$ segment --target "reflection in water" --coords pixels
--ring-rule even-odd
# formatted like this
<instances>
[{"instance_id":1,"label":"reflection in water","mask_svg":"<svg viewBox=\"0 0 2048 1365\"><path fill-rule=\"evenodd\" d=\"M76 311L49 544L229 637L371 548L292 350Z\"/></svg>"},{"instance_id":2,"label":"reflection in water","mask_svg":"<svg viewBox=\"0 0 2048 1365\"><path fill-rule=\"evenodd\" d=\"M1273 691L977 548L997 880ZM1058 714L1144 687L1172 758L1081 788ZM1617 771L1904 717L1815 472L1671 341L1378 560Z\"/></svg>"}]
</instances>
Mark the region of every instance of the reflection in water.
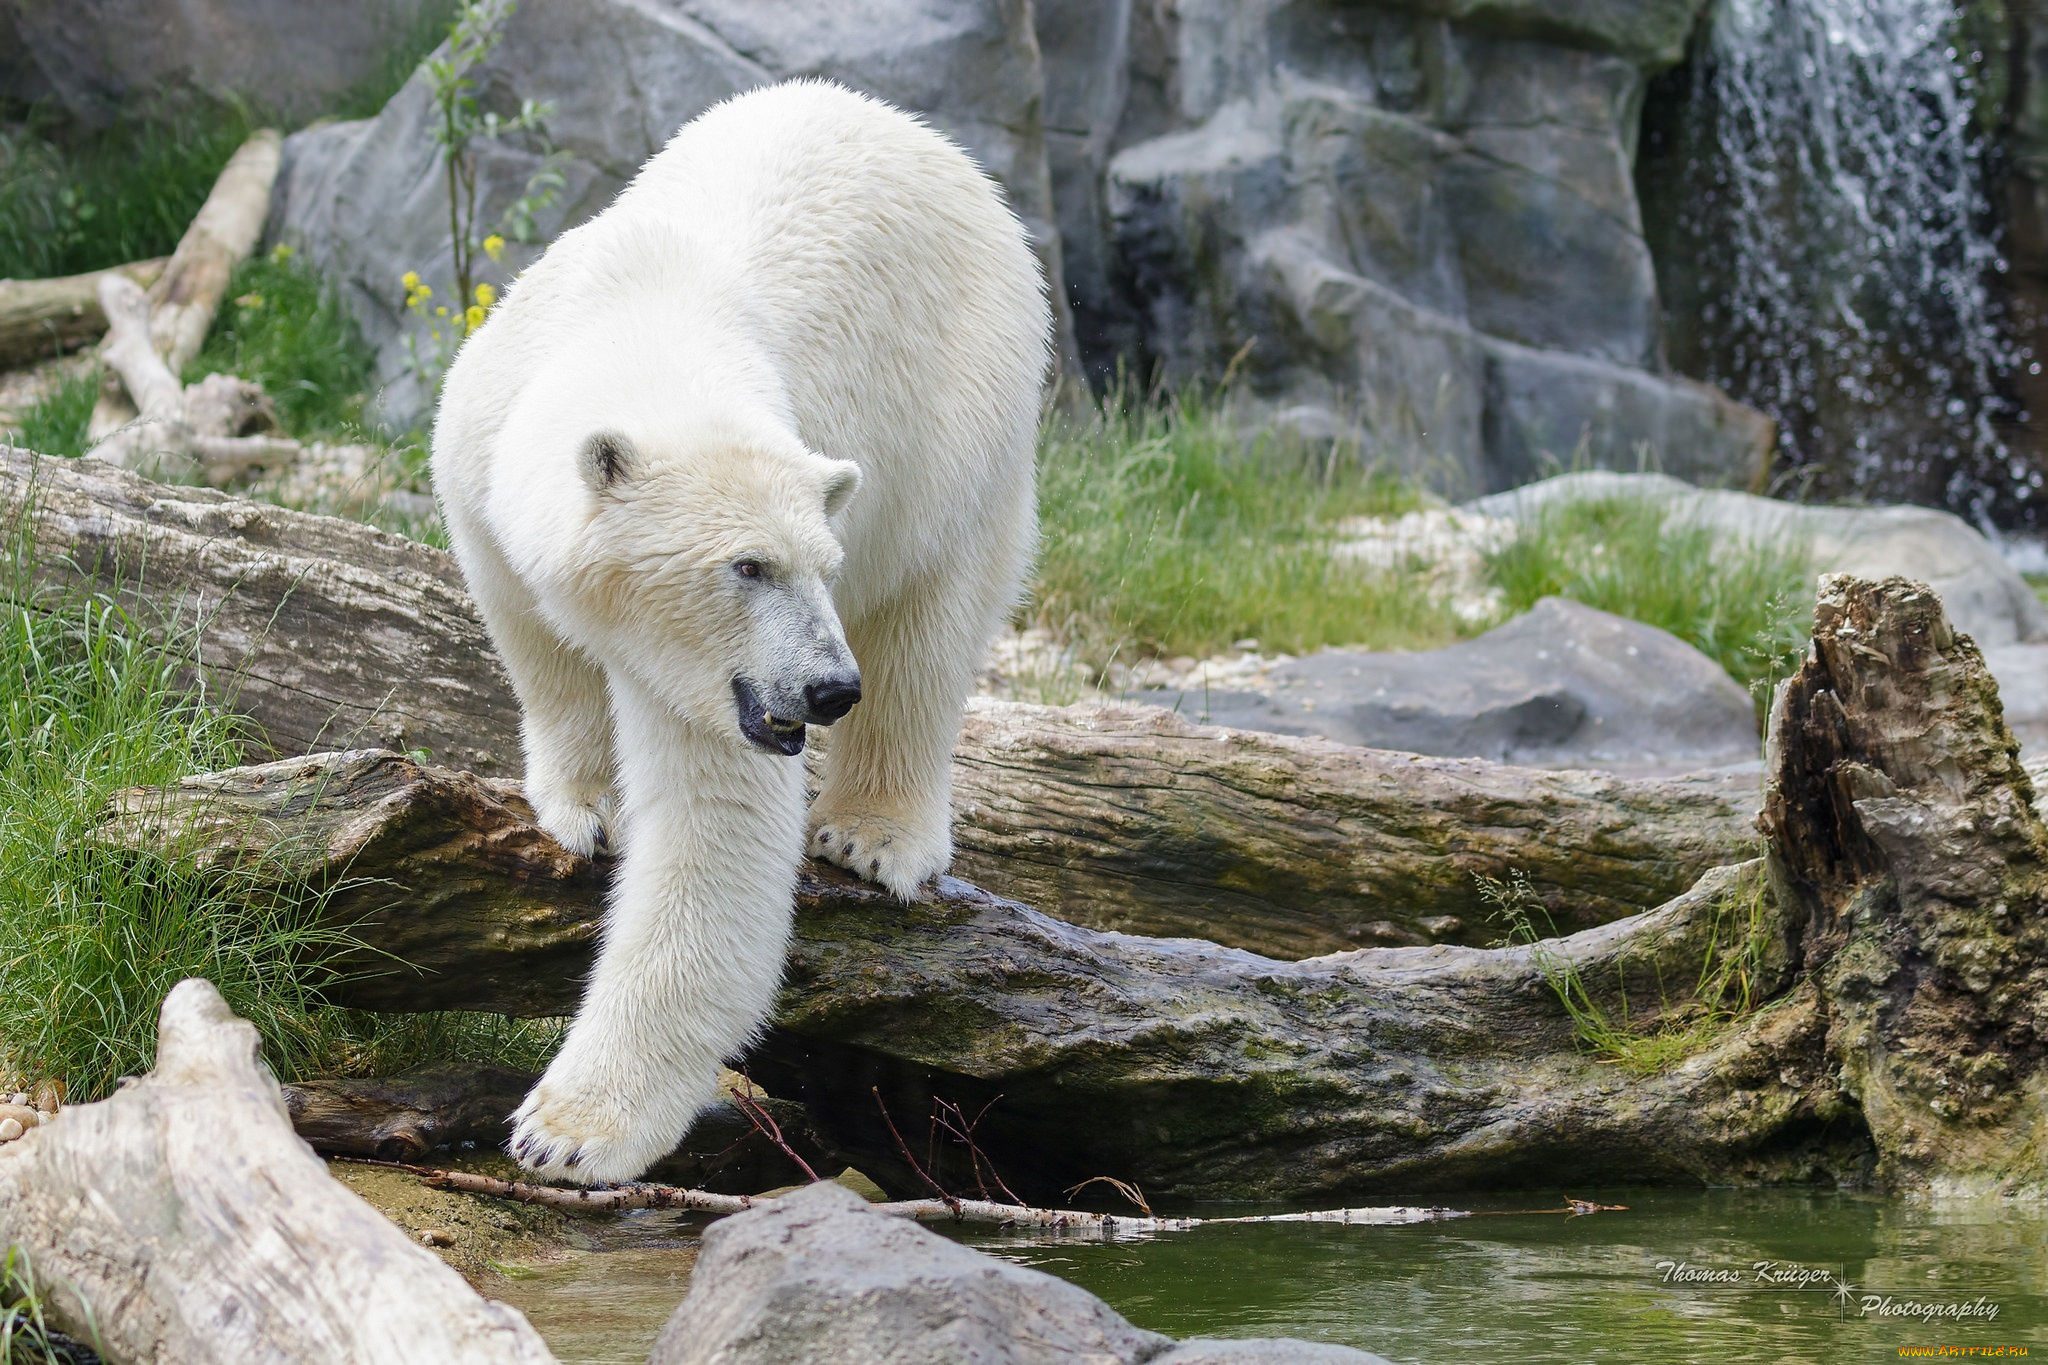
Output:
<instances>
[{"instance_id":1,"label":"reflection in water","mask_svg":"<svg viewBox=\"0 0 2048 1365\"><path fill-rule=\"evenodd\" d=\"M1984 1201L1912 1204L1864 1195L1786 1191L1574 1191L1573 1195L1629 1205L1629 1211L1569 1219L1558 1215L1491 1216L1395 1228L1289 1224L1215 1227L1134 1242L962 1230L963 1241L1083 1285L1140 1325L1178 1337L1287 1335L1356 1345L1398 1361L1443 1365L1470 1362L1850 1362L1896 1360L1901 1345L2030 1345L2048 1354L2048 1206ZM678 1212L646 1212L578 1222L589 1231L584 1248L515 1282L500 1295L523 1310L566 1365L639 1365L684 1294L701 1224ZM1859 1316L1865 1292L1888 1292L1896 1300L1997 1303L1996 1319L1932 1324ZM1845 1276L1857 1293L1844 1307L1828 1283L1802 1289L1760 1289L1753 1280L1758 1260ZM1435 1197L1473 1210L1545 1208L1562 1202L1553 1195ZM1739 1275L1740 1287L1665 1282L1662 1261ZM1252 1212L1232 1205L1194 1212Z\"/></svg>"},{"instance_id":2,"label":"reflection in water","mask_svg":"<svg viewBox=\"0 0 2048 1365\"><path fill-rule=\"evenodd\" d=\"M1490 1217L1416 1226L1368 1229L1294 1224L1213 1228L1141 1242L1030 1242L983 1234L967 1241L1086 1286L1140 1325L1176 1336L1294 1335L1364 1347L1401 1362L1896 1361L1900 1345L2048 1345L2048 1208L1987 1202L1910 1205L1869 1196L1773 1191L1574 1191L1631 1209L1592 1217ZM1997 1319L1930 1324L1859 1316L1865 1292L1888 1292L1898 1301L1994 1302ZM1857 1293L1844 1307L1828 1283L1805 1289L1765 1289L1753 1282L1758 1260L1810 1267L1847 1279ZM1741 1287L1665 1283L1661 1261L1739 1274ZM1549 1199L1488 1196L1471 1208L1543 1207Z\"/></svg>"}]
</instances>

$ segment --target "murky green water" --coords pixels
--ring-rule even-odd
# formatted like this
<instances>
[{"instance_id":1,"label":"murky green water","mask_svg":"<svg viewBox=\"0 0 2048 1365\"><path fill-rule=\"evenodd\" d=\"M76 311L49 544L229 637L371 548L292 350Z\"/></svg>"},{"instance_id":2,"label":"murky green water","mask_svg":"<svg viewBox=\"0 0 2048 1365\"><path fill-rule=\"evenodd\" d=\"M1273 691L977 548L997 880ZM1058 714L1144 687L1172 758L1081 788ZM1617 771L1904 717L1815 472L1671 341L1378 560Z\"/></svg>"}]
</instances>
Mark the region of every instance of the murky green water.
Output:
<instances>
[{"instance_id":1,"label":"murky green water","mask_svg":"<svg viewBox=\"0 0 2048 1365\"><path fill-rule=\"evenodd\" d=\"M1983 1201L1911 1204L1868 1196L1767 1191L1572 1191L1577 1196L1630 1205L1629 1211L1584 1217L1493 1216L1403 1227L1260 1225L1212 1228L1136 1242L971 1233L963 1241L1082 1284L1142 1325L1176 1336L1291 1335L1361 1346L1401 1362L1814 1362L1818 1365L1898 1359L1901 1346L2026 1346L2048 1357L2048 1207ZM680 1297L693 1227L671 1214L622 1219L595 1250L520 1283L512 1294L568 1365L639 1361ZM1896 1312L1913 1304L1991 1306L1996 1315L1921 1321ZM1475 1209L1537 1208L1556 1203L1550 1196L1487 1196L1449 1202ZM1812 1272L1804 1288L1758 1280L1757 1262L1772 1262L1779 1275ZM1678 1266L1731 1283L1684 1281Z\"/></svg>"}]
</instances>

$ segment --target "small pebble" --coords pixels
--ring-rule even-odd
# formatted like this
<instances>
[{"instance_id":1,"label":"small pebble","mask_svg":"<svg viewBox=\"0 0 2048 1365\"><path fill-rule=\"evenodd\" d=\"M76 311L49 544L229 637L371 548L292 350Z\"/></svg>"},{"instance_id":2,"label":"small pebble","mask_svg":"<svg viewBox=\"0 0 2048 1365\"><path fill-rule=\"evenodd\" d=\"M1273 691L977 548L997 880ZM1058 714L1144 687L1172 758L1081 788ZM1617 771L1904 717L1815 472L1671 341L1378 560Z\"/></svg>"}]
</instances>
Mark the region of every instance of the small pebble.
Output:
<instances>
[{"instance_id":1,"label":"small pebble","mask_svg":"<svg viewBox=\"0 0 2048 1365\"><path fill-rule=\"evenodd\" d=\"M423 1244L432 1247L446 1247L454 1245L455 1239L451 1233L445 1230L436 1228L428 1228L420 1231L418 1237ZM5 1124L0 1122L0 1132L4 1132Z\"/></svg>"},{"instance_id":2,"label":"small pebble","mask_svg":"<svg viewBox=\"0 0 2048 1365\"><path fill-rule=\"evenodd\" d=\"M39 1083L34 1087L32 1103L34 1108L41 1112L54 1113L60 1109L65 1095L65 1088L61 1080L49 1079Z\"/></svg>"},{"instance_id":3,"label":"small pebble","mask_svg":"<svg viewBox=\"0 0 2048 1365\"><path fill-rule=\"evenodd\" d=\"M16 1092L9 1097L8 1103L20 1107L30 1107L30 1096L25 1092Z\"/></svg>"},{"instance_id":4,"label":"small pebble","mask_svg":"<svg viewBox=\"0 0 2048 1365\"><path fill-rule=\"evenodd\" d=\"M34 1110L24 1105L9 1104L0 1104L0 1120L10 1120L19 1124L22 1130L38 1126L42 1117Z\"/></svg>"},{"instance_id":5,"label":"small pebble","mask_svg":"<svg viewBox=\"0 0 2048 1365\"><path fill-rule=\"evenodd\" d=\"M20 1122L12 1118L0 1120L0 1142L10 1142L22 1136L24 1129Z\"/></svg>"}]
</instances>

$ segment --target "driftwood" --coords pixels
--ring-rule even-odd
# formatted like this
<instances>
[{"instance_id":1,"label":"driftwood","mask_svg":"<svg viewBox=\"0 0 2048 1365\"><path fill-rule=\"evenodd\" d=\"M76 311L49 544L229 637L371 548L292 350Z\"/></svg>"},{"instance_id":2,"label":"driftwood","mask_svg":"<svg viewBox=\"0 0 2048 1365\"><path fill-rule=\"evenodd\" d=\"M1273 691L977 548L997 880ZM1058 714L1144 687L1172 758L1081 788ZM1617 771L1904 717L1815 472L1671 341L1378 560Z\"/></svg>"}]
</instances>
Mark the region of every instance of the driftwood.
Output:
<instances>
[{"instance_id":1,"label":"driftwood","mask_svg":"<svg viewBox=\"0 0 2048 1365\"><path fill-rule=\"evenodd\" d=\"M1197 1217L1110 1214L959 1198L924 1198L871 1204L874 1212L918 1221L1057 1229L1128 1235L1185 1231L1204 1226L1306 1222L1367 1226L1394 1226L1470 1217L1470 1212L1442 1207L1381 1206L1332 1209L1280 1214ZM414 1167L428 1185L552 1207L590 1211L678 1209L726 1215L744 1212L772 1201L744 1195L728 1195L643 1183L598 1187L567 1188L500 1179L472 1173ZM1603 1211L1615 1206L1581 1205L1585 1212ZM1571 1212L1569 1208L1541 1212Z\"/></svg>"},{"instance_id":2,"label":"driftwood","mask_svg":"<svg viewBox=\"0 0 2048 1365\"><path fill-rule=\"evenodd\" d=\"M260 1061L255 1030L233 1016L210 984L187 980L163 1002L155 1072L103 1102L70 1106L55 1120L0 1148L0 1244L26 1249L58 1324L85 1340L96 1332L110 1358L133 1365L317 1361L473 1362L477 1365L543 1364L555 1359L518 1311L482 1298L455 1272L338 1184L291 1131L276 1084Z\"/></svg>"},{"instance_id":3,"label":"driftwood","mask_svg":"<svg viewBox=\"0 0 2048 1365\"><path fill-rule=\"evenodd\" d=\"M146 288L162 275L169 258L159 258L83 274L45 279L17 280L0 279L0 371L62 354L101 337L108 324L97 294L102 278L119 274Z\"/></svg>"},{"instance_id":4,"label":"driftwood","mask_svg":"<svg viewBox=\"0 0 2048 1365\"><path fill-rule=\"evenodd\" d=\"M982 701L971 708L955 759L958 867L963 874L1091 927L1203 937L1283 957L1368 945L1498 938L1473 878L1523 872L1559 930L1582 927L1668 900L1710 867L1753 855L1754 776L1644 781L1353 749L1320 741L1196 727L1154 707L1050 708ZM253 720L264 753L366 745L429 750L436 764L494 775L519 771L518 708L450 555L353 523L151 482L92 461L42 461L0 449L0 499L31 506L30 525L46 582L116 589L147 619L192 624L220 699Z\"/></svg>"},{"instance_id":5,"label":"driftwood","mask_svg":"<svg viewBox=\"0 0 2048 1365\"><path fill-rule=\"evenodd\" d=\"M149 293L152 344L175 376L199 354L236 266L251 255L260 240L281 158L282 139L278 131L266 129L256 132L231 158ZM136 419L139 413L138 400L124 392L116 376L109 375L88 424L88 438L97 442Z\"/></svg>"},{"instance_id":6,"label":"driftwood","mask_svg":"<svg viewBox=\"0 0 2048 1365\"><path fill-rule=\"evenodd\" d=\"M295 462L304 450L297 441L275 434L240 434L241 416L252 407L268 411L260 387L230 376L213 376L187 390L151 344L149 304L139 284L113 273L100 281L100 298L109 331L101 353L140 409L140 416L93 447L96 459L189 483L194 478L220 487L258 470L284 468Z\"/></svg>"},{"instance_id":7,"label":"driftwood","mask_svg":"<svg viewBox=\"0 0 2048 1365\"><path fill-rule=\"evenodd\" d=\"M283 1086L283 1096L293 1129L319 1152L413 1161L439 1148L472 1141L494 1149L504 1146L509 1116L538 1078L532 1073L492 1066L446 1066L383 1079L316 1080Z\"/></svg>"},{"instance_id":8,"label":"driftwood","mask_svg":"<svg viewBox=\"0 0 2048 1365\"><path fill-rule=\"evenodd\" d=\"M802 878L789 979L774 1029L750 1061L770 1091L806 1102L835 1146L901 1186L909 1177L871 1103L877 1086L895 1114L926 1114L936 1096L976 1109L1001 1094L982 1146L1029 1199L1106 1172L1161 1196L1291 1197L1553 1181L1560 1168L1588 1181L1862 1179L1881 1155L1883 1178L1901 1187L2041 1189L2045 1185L2032 1005L2043 997L2041 825L1975 648L1945 635L1937 603L1907 584L1831 581L1816 619L1821 661L1852 655L1866 673L1837 693L1826 664L1808 665L1778 704L1776 734L1805 734L1809 713L1850 714L1827 753L1806 742L1775 744L1780 900L1767 893L1761 863L1719 870L1659 910L1531 947L1369 949L1286 963L1190 940L1144 939L1077 928L951 879L907 911L877 889L821 867ZM555 1013L571 1008L596 925L605 868L570 856L535 828L511 785L429 770L391 754L355 754L220 774L128 800L106 837L149 845L197 815L204 857L226 861L264 849L327 877L347 863L384 881L336 897L364 940L420 969L360 979L340 994L369 1007ZM1694 1028L1680 1064L1640 1077L1590 1049L1557 997L1567 973L1625 1037ZM1712 962L1740 969L1747 1007L1709 1027L1695 984ZM1885 829L1853 857L1813 862L1815 810L1843 828ZM1967 1084L1975 1139L1916 1139ZM1869 925L1845 938L1842 915L1810 908L1853 902ZM1905 698L1910 725L1873 719ZM1924 1049L1909 1067L1889 1047L1895 1039ZM1896 831L1939 832L1938 846Z\"/></svg>"}]
</instances>

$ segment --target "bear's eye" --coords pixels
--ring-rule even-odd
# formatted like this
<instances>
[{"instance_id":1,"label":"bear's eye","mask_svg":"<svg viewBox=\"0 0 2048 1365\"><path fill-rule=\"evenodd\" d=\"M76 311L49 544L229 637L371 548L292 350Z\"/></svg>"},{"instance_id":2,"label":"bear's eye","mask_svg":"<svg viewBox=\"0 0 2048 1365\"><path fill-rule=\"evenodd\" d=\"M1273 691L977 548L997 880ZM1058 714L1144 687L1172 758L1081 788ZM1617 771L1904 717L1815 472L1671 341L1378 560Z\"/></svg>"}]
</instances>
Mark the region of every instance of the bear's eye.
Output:
<instances>
[{"instance_id":1,"label":"bear's eye","mask_svg":"<svg viewBox=\"0 0 2048 1365\"><path fill-rule=\"evenodd\" d=\"M748 559L737 561L733 567L735 572L742 578L759 580L765 577L764 567L758 561Z\"/></svg>"}]
</instances>

